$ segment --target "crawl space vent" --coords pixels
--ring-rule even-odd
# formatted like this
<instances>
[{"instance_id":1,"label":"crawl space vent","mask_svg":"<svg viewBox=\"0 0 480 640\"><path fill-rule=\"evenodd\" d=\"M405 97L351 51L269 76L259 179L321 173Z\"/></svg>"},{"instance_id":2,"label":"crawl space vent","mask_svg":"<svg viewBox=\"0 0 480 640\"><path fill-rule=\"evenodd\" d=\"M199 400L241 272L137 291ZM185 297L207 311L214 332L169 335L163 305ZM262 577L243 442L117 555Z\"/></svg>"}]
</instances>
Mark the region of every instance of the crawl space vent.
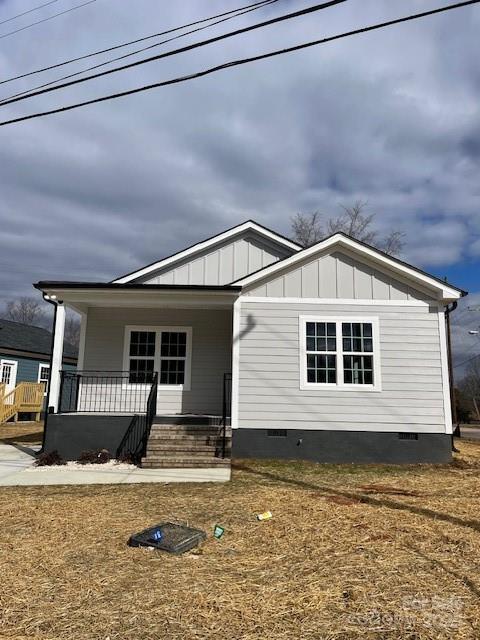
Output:
<instances>
[{"instance_id":1,"label":"crawl space vent","mask_svg":"<svg viewBox=\"0 0 480 640\"><path fill-rule=\"evenodd\" d=\"M404 440L418 440L418 434L416 433L399 433L398 435L399 439Z\"/></svg>"},{"instance_id":2,"label":"crawl space vent","mask_svg":"<svg viewBox=\"0 0 480 640\"><path fill-rule=\"evenodd\" d=\"M287 437L287 430L281 429L270 429L268 430L267 431L267 436L270 437Z\"/></svg>"}]
</instances>

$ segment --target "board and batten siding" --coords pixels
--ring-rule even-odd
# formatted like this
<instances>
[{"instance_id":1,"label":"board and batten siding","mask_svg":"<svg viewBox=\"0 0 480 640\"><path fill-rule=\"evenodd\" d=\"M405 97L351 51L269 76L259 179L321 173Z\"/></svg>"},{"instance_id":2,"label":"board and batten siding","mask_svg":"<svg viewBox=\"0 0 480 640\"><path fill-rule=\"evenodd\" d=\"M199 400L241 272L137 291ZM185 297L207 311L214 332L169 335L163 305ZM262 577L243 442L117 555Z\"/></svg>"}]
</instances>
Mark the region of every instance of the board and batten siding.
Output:
<instances>
[{"instance_id":1,"label":"board and batten siding","mask_svg":"<svg viewBox=\"0 0 480 640\"><path fill-rule=\"evenodd\" d=\"M249 233L233 238L192 257L176 263L136 281L151 284L209 285L224 285L254 272L292 254L291 250Z\"/></svg>"},{"instance_id":2,"label":"board and batten siding","mask_svg":"<svg viewBox=\"0 0 480 640\"><path fill-rule=\"evenodd\" d=\"M268 281L253 287L245 294L253 296L284 297L358 299L403 300L415 299L428 300L432 298L425 293L420 291L417 287L401 281L375 267L359 261L344 250L325 254L289 270L276 277L272 276Z\"/></svg>"},{"instance_id":3,"label":"board and batten siding","mask_svg":"<svg viewBox=\"0 0 480 640\"><path fill-rule=\"evenodd\" d=\"M443 317L437 305L418 302L410 304L373 302L369 304L335 303L328 304L281 301L269 302L262 298L254 302L243 296L240 304L238 393L237 426L241 428L299 429L442 433L446 432L444 401L445 369L441 354L442 327ZM310 388L304 391L300 387L300 368L299 317L304 315L332 318L349 316L376 317L379 323L381 378L381 391L362 389Z\"/></svg>"},{"instance_id":4,"label":"board and batten siding","mask_svg":"<svg viewBox=\"0 0 480 640\"><path fill-rule=\"evenodd\" d=\"M193 413L221 415L224 373L231 372L232 313L230 310L168 309L151 309L95 308L91 307L88 311L85 334L85 345L83 369L89 371L122 371L124 367L123 359L124 351L125 327L130 325L192 327L191 390L170 390L164 386L159 387L157 399L157 414Z\"/></svg>"}]
</instances>

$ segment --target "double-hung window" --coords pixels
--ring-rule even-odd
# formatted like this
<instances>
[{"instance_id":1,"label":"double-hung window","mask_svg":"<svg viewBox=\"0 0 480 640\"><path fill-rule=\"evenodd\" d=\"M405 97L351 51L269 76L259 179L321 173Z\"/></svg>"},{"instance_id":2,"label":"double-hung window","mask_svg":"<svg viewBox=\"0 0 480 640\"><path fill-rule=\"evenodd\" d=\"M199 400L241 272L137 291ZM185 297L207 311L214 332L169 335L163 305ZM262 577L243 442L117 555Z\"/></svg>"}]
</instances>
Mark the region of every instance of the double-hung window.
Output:
<instances>
[{"instance_id":1,"label":"double-hung window","mask_svg":"<svg viewBox=\"0 0 480 640\"><path fill-rule=\"evenodd\" d=\"M128 383L133 384L148 384L152 382L154 373L159 372L159 385L168 387L172 389L190 389L192 327L155 327L127 326L125 336L124 363L124 369L128 371Z\"/></svg>"},{"instance_id":2,"label":"double-hung window","mask_svg":"<svg viewBox=\"0 0 480 640\"><path fill-rule=\"evenodd\" d=\"M48 384L50 372L50 365L41 363L40 365L39 363L38 376L38 382L44 384L44 395L46 395Z\"/></svg>"},{"instance_id":3,"label":"double-hung window","mask_svg":"<svg viewBox=\"0 0 480 640\"><path fill-rule=\"evenodd\" d=\"M300 321L300 385L302 389L332 386L340 388L353 388L375 390L380 390L380 377L378 318L374 317L350 318L322 318L301 316Z\"/></svg>"}]
</instances>

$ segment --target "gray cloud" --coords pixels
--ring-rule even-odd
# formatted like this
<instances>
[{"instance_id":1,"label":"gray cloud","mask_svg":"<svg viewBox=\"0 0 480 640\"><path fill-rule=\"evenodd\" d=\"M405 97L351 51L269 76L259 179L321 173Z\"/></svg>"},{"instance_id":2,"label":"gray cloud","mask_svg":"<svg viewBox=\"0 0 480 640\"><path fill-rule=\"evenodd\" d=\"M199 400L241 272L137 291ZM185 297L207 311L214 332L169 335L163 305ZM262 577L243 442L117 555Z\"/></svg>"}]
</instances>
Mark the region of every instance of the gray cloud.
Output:
<instances>
[{"instance_id":1,"label":"gray cloud","mask_svg":"<svg viewBox=\"0 0 480 640\"><path fill-rule=\"evenodd\" d=\"M368 200L383 231L395 225L407 233L406 258L426 268L458 263L463 255L480 255L479 171L480 159L480 74L477 63L480 10L475 7L225 72L201 80L10 127L0 129L0 297L29 293L31 282L43 278L109 279L251 217L284 233L289 231L289 217L298 210L320 209L327 215L358 198ZM1 116L13 116L154 81L228 60L444 4L441 0L393 2L362 0L196 51L2 109ZM188 1L117 3L101 0L93 5L0 42L0 77L4 77L102 46L141 36L156 28L167 28L241 3L232 0L203 3ZM222 26L222 30L308 3L287 1ZM24 9L22 0L0 2L0 20ZM32 79L1 86L1 95L30 87ZM40 79L57 78L58 69Z\"/></svg>"}]
</instances>

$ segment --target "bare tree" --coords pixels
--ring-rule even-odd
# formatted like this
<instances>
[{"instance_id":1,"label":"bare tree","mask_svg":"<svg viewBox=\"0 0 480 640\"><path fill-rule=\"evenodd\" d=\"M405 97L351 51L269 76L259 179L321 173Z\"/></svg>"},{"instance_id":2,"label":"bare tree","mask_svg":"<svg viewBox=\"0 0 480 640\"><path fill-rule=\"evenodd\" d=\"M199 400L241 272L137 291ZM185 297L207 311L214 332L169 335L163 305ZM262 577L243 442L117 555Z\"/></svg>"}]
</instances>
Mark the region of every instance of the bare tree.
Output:
<instances>
[{"instance_id":1,"label":"bare tree","mask_svg":"<svg viewBox=\"0 0 480 640\"><path fill-rule=\"evenodd\" d=\"M350 206L342 206L342 213L327 220L324 233L319 213L309 214L297 214L292 219L292 230L294 240L303 246L308 247L325 237L338 232L342 232L353 238L373 246L391 255L398 255L404 246L403 235L399 230L392 230L384 237L380 237L378 231L373 227L375 220L375 214L366 212L367 203L358 201Z\"/></svg>"},{"instance_id":2,"label":"bare tree","mask_svg":"<svg viewBox=\"0 0 480 640\"><path fill-rule=\"evenodd\" d=\"M293 236L294 241L304 247L309 247L321 240L324 236L320 213L318 211L307 214L297 213L291 220Z\"/></svg>"},{"instance_id":3,"label":"bare tree","mask_svg":"<svg viewBox=\"0 0 480 640\"><path fill-rule=\"evenodd\" d=\"M67 317L65 323L65 330L64 335L65 341L74 346L78 347L79 343L80 333L80 322L78 317Z\"/></svg>"},{"instance_id":4,"label":"bare tree","mask_svg":"<svg viewBox=\"0 0 480 640\"><path fill-rule=\"evenodd\" d=\"M477 415L477 409L480 408L480 356L472 358L467 367L463 378L457 385L460 391L466 397L466 404L468 408L473 415Z\"/></svg>"},{"instance_id":5,"label":"bare tree","mask_svg":"<svg viewBox=\"0 0 480 640\"><path fill-rule=\"evenodd\" d=\"M16 300L12 300L8 301L5 308L4 317L7 319L27 325L40 325L44 319L45 313L40 302L36 299L32 297L22 297Z\"/></svg>"}]
</instances>

